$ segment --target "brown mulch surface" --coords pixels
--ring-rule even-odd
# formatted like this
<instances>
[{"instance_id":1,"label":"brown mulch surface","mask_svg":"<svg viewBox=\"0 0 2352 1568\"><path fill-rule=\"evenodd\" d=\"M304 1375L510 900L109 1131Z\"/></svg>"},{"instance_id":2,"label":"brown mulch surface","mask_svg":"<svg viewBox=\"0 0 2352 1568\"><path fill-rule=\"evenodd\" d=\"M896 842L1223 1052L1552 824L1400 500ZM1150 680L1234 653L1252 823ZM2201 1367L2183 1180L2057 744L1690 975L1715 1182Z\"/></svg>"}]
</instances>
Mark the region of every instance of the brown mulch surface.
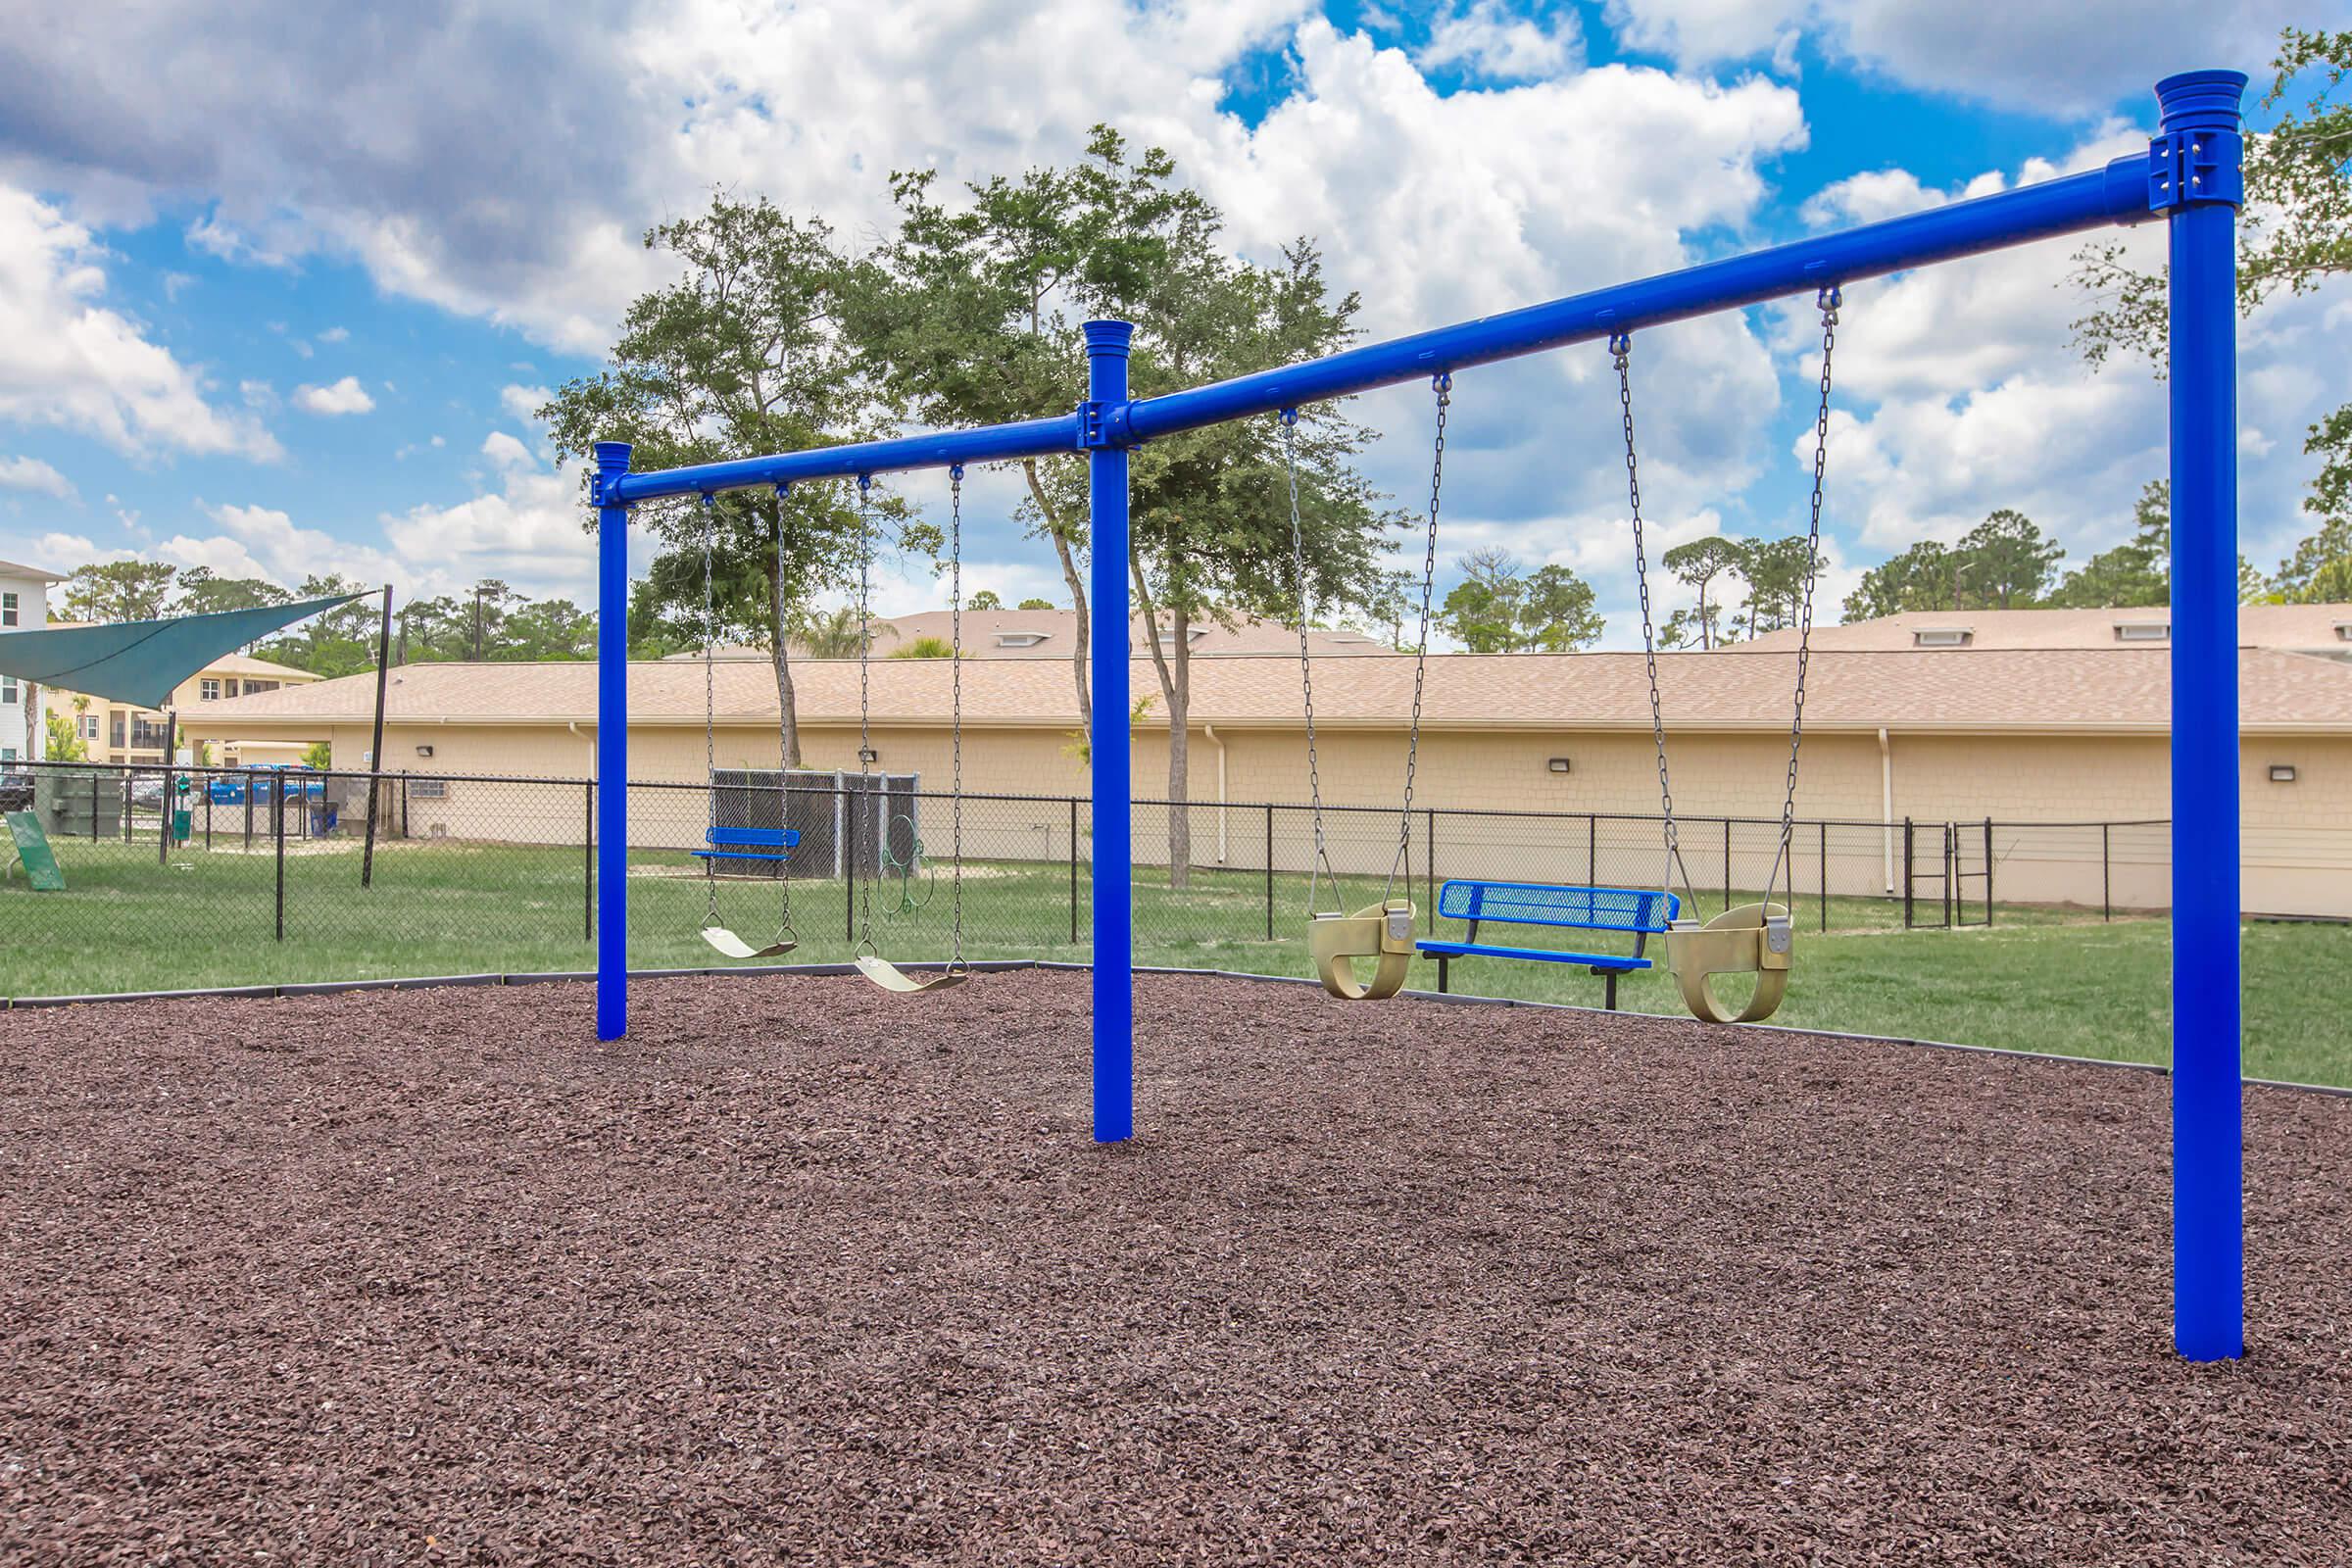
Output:
<instances>
[{"instance_id":1,"label":"brown mulch surface","mask_svg":"<svg viewBox=\"0 0 2352 1568\"><path fill-rule=\"evenodd\" d=\"M2347 1562L2352 1548L2352 1100L2260 1090L2248 1097L2250 1355L2195 1367L2169 1354L2167 1081L2153 1074L1618 1017L1410 1003L1349 1008L1298 989L1200 978L1140 982L1140 1139L1101 1149L1087 1135L1087 977L1026 971L913 1000L835 977L643 982L626 1045L597 1047L584 985L122 1004L0 1015L0 1559L45 1563Z\"/></svg>"}]
</instances>

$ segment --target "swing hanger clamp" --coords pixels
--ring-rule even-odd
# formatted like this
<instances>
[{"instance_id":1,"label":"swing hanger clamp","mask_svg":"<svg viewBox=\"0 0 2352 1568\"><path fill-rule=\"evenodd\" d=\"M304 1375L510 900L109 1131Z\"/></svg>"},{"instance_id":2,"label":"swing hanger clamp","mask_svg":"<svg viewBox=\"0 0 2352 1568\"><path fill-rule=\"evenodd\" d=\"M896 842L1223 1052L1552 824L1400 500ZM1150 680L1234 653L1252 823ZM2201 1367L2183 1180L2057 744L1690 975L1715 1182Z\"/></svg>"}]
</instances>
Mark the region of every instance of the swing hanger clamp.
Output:
<instances>
[{"instance_id":1,"label":"swing hanger clamp","mask_svg":"<svg viewBox=\"0 0 2352 1568\"><path fill-rule=\"evenodd\" d=\"M1087 400L1079 403L1075 409L1076 425L1074 449L1080 451L1129 448L1142 444L1133 434L1128 404Z\"/></svg>"}]
</instances>

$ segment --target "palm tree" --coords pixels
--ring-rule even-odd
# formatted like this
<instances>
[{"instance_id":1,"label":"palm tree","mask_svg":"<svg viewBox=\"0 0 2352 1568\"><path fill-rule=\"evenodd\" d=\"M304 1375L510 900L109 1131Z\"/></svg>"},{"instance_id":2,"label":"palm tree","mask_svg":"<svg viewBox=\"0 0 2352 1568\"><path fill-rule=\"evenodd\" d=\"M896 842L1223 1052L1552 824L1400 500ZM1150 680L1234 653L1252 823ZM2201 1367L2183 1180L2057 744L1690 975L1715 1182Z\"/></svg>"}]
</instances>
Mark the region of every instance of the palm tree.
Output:
<instances>
[{"instance_id":1,"label":"palm tree","mask_svg":"<svg viewBox=\"0 0 2352 1568\"><path fill-rule=\"evenodd\" d=\"M796 628L796 637L805 650L805 656L813 660L858 658L863 640L858 619L853 607L844 606L834 610L804 614ZM870 634L877 639L895 635L896 627L879 620L870 622Z\"/></svg>"}]
</instances>

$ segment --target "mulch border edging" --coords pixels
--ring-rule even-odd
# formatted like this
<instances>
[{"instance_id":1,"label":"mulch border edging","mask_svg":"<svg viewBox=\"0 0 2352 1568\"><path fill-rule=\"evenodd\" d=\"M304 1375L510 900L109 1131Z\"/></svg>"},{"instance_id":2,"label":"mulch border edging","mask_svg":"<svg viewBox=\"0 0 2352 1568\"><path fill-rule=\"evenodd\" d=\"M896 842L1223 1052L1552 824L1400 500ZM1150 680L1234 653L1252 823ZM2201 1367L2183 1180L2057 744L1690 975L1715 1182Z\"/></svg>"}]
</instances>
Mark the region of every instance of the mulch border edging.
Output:
<instances>
[{"instance_id":1,"label":"mulch border edging","mask_svg":"<svg viewBox=\"0 0 2352 1568\"><path fill-rule=\"evenodd\" d=\"M594 981L595 971L541 971L397 978L0 999L0 1011L118 1003L222 998L279 999L374 991L396 991L474 986L509 986ZM1764 1032L2154 1073L2171 1077L2166 1065L1898 1036L1754 1023L1738 1026ZM839 976L859 972L852 962L631 969L630 980L741 975ZM1411 1000L1447 1004L1513 1007L1609 1015L1609 1010L1583 1004L1408 989L1398 994ZM1317 979L1224 969L1137 965L1132 973L1215 978L1289 986L1320 987ZM1094 965L1068 959L968 960L963 967L980 974L1030 970L1092 973ZM2250 1087L2352 1098L2352 1087L2245 1077L2240 1082ZM950 960L898 960L901 969L945 969ZM1697 1020L1660 1019L1702 1027Z\"/></svg>"}]
</instances>

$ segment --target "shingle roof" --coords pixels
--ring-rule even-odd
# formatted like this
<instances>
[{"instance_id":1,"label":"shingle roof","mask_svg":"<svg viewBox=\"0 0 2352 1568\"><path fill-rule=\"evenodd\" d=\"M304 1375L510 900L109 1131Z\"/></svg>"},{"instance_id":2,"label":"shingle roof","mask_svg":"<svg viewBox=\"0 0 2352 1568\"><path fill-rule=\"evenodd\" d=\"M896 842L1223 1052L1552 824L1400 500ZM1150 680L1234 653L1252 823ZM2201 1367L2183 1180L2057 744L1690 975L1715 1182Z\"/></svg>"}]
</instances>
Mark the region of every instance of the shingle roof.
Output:
<instances>
[{"instance_id":1,"label":"shingle roof","mask_svg":"<svg viewBox=\"0 0 2352 1568\"><path fill-rule=\"evenodd\" d=\"M968 659L1069 660L1076 633L1076 615L1069 610L963 612L961 634ZM1195 658L1297 653L1297 629L1276 621L1243 619L1228 627L1211 621L1194 623L1190 645ZM948 641L952 630L952 612L943 609L873 618L874 657L881 660L911 641L928 636ZM1353 657L1394 652L1389 646L1369 634L1345 630L1310 629L1308 639L1315 656ZM718 659L766 661L765 649L730 646L717 650ZM1129 648L1132 653L1146 653L1142 615L1130 617ZM700 660L699 652L670 656L672 663Z\"/></svg>"},{"instance_id":2,"label":"shingle roof","mask_svg":"<svg viewBox=\"0 0 2352 1568\"><path fill-rule=\"evenodd\" d=\"M1811 639L1814 650L1891 651L1912 649L1919 630L1967 628L1971 634L1965 649L1947 648L1940 652L1973 654L2008 649L2112 649L2119 645L2116 625L2170 625L2170 609L2156 608L1981 610L1910 612L1834 626L1815 626ZM2237 638L2242 648L2350 652L2352 645L2336 628L2352 622L2352 604L2239 606ZM1796 647L1797 632L1791 628L1767 633L1727 650L1785 651Z\"/></svg>"},{"instance_id":3,"label":"shingle roof","mask_svg":"<svg viewBox=\"0 0 2352 1568\"><path fill-rule=\"evenodd\" d=\"M1813 659L1805 718L1812 729L2165 731L2169 726L2169 657L2162 647L2097 650L1853 653L1822 650ZM1647 729L1647 688L1640 654L1431 656L1423 719L1434 728ZM592 663L412 664L393 671L386 710L393 720L549 724L594 720L596 670ZM1665 711L1673 729L1784 729L1788 721L1794 662L1788 654L1729 652L1666 654L1659 659ZM2240 652L2242 721L2249 730L2352 731L2352 664L2262 650ZM1077 718L1069 666L1053 661L967 662L963 671L964 718L975 725L1075 727ZM1195 719L1238 727L1294 727L1301 716L1296 660L1243 657L1200 662L1192 668ZM1400 728L1410 706L1413 668L1408 655L1320 662L1314 673L1319 725ZM361 675L205 705L195 723L248 733L259 723L365 719L372 713L373 676ZM875 723L944 723L951 710L949 661L880 661L871 667ZM704 713L704 671L694 663L632 664L629 669L633 724L700 723ZM804 723L843 722L858 712L856 662L798 662L795 692ZM774 723L777 703L765 664L722 662L714 668L721 724ZM1130 673L1138 695L1159 690L1149 662L1135 661Z\"/></svg>"},{"instance_id":4,"label":"shingle roof","mask_svg":"<svg viewBox=\"0 0 2352 1568\"><path fill-rule=\"evenodd\" d=\"M48 582L60 582L69 580L67 576L38 567L0 559L0 576L40 580Z\"/></svg>"}]
</instances>

